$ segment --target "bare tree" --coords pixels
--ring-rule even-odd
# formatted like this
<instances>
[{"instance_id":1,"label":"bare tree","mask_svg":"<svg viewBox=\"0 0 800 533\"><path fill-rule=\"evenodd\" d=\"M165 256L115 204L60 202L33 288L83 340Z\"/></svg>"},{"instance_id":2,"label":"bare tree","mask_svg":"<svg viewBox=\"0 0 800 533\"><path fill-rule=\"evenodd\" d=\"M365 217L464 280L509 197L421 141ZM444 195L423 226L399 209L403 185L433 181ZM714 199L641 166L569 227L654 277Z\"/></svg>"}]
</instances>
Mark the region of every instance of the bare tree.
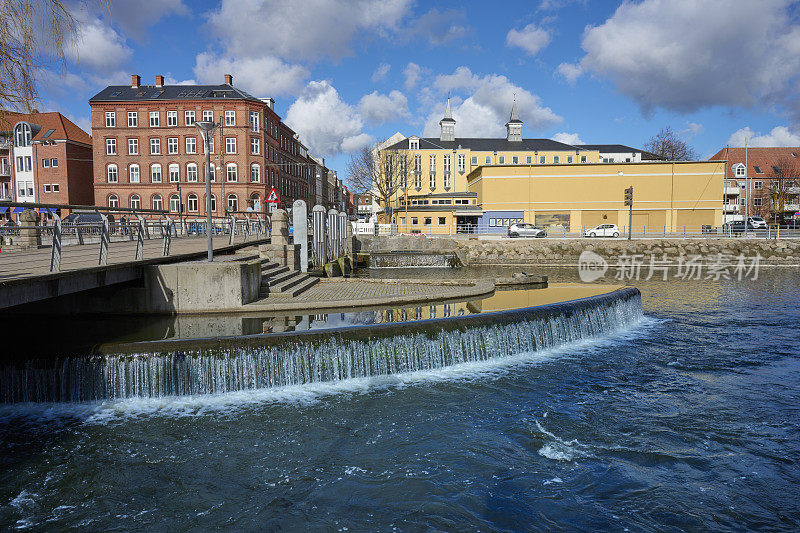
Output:
<instances>
[{"instance_id":1,"label":"bare tree","mask_svg":"<svg viewBox=\"0 0 800 533\"><path fill-rule=\"evenodd\" d=\"M689 146L686 142L680 139L670 126L661 129L658 134L650 138L644 146L646 150L656 155L660 158L669 161L682 161L697 160L698 156L694 149Z\"/></svg>"},{"instance_id":2,"label":"bare tree","mask_svg":"<svg viewBox=\"0 0 800 533\"><path fill-rule=\"evenodd\" d=\"M396 206L392 203L400 201L396 197L399 191L407 187L407 172L409 165L409 157L406 151L402 150L391 152L387 150L378 150L366 146L351 155L347 167L352 188L357 193L369 193L377 197L383 207L387 222L391 222L393 210Z\"/></svg>"},{"instance_id":3,"label":"bare tree","mask_svg":"<svg viewBox=\"0 0 800 533\"><path fill-rule=\"evenodd\" d=\"M784 223L785 206L789 203L789 197L796 195L797 181L800 176L800 163L798 163L798 158L782 156L778 159L773 167L773 176L770 181L769 200L773 220L777 223Z\"/></svg>"},{"instance_id":4,"label":"bare tree","mask_svg":"<svg viewBox=\"0 0 800 533\"><path fill-rule=\"evenodd\" d=\"M60 68L65 66L64 49L78 30L78 25L64 0L1 0L0 5L0 113L8 109L13 109L30 112L38 99L37 74L43 64L44 58L55 58Z\"/></svg>"}]
</instances>

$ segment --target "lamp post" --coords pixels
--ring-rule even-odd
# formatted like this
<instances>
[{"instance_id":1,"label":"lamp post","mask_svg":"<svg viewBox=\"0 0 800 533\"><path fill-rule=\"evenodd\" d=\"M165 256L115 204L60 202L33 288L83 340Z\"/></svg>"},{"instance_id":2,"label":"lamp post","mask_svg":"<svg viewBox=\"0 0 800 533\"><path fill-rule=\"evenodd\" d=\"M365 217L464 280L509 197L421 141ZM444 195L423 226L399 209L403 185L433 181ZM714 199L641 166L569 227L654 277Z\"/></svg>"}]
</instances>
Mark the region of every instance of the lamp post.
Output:
<instances>
[{"instance_id":1,"label":"lamp post","mask_svg":"<svg viewBox=\"0 0 800 533\"><path fill-rule=\"evenodd\" d=\"M210 138L214 132L220 125L210 120L208 121L196 121L194 124L200 131L204 141L205 159L206 204L207 234L208 259L209 263L213 261L212 226L211 193L210 168Z\"/></svg>"}]
</instances>

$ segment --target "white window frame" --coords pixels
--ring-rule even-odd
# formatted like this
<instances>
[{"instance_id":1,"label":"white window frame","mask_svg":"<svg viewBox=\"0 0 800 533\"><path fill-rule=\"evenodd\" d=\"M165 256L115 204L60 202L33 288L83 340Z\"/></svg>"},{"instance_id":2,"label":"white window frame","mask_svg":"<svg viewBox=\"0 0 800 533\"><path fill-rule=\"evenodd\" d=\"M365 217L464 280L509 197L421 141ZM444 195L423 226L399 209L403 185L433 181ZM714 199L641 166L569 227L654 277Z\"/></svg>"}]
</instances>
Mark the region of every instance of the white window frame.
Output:
<instances>
[{"instance_id":1,"label":"white window frame","mask_svg":"<svg viewBox=\"0 0 800 533\"><path fill-rule=\"evenodd\" d=\"M230 193L226 199L226 203L229 211L238 211L238 196L234 193Z\"/></svg>"},{"instance_id":2,"label":"white window frame","mask_svg":"<svg viewBox=\"0 0 800 533\"><path fill-rule=\"evenodd\" d=\"M250 174L250 179L251 183L256 183L260 182L260 165L256 163L252 163L250 166L251 173Z\"/></svg>"},{"instance_id":3,"label":"white window frame","mask_svg":"<svg viewBox=\"0 0 800 533\"><path fill-rule=\"evenodd\" d=\"M117 155L117 142L116 138L109 138L107 139L106 140L106 154L109 155Z\"/></svg>"},{"instance_id":4,"label":"white window frame","mask_svg":"<svg viewBox=\"0 0 800 533\"><path fill-rule=\"evenodd\" d=\"M260 123L260 117L259 119L260 113L257 111L250 111L250 130L253 132L258 132Z\"/></svg>"},{"instance_id":5,"label":"white window frame","mask_svg":"<svg viewBox=\"0 0 800 533\"><path fill-rule=\"evenodd\" d=\"M151 165L150 173L151 179L151 183L162 183L162 168L160 163L156 163Z\"/></svg>"},{"instance_id":6,"label":"white window frame","mask_svg":"<svg viewBox=\"0 0 800 533\"><path fill-rule=\"evenodd\" d=\"M185 138L185 146L187 154L197 154L197 141L196 137L190 136Z\"/></svg>"},{"instance_id":7,"label":"white window frame","mask_svg":"<svg viewBox=\"0 0 800 533\"><path fill-rule=\"evenodd\" d=\"M127 121L128 127L138 127L138 112L136 111L130 111L128 112L127 113Z\"/></svg>"},{"instance_id":8,"label":"white window frame","mask_svg":"<svg viewBox=\"0 0 800 533\"><path fill-rule=\"evenodd\" d=\"M119 206L119 197L115 194L110 194L108 198L108 207L113 208L118 208Z\"/></svg>"},{"instance_id":9,"label":"white window frame","mask_svg":"<svg viewBox=\"0 0 800 533\"><path fill-rule=\"evenodd\" d=\"M168 110L166 113L167 126L170 127L174 127L178 125L177 122L177 111L175 110Z\"/></svg>"},{"instance_id":10,"label":"white window frame","mask_svg":"<svg viewBox=\"0 0 800 533\"><path fill-rule=\"evenodd\" d=\"M130 208L135 209L141 209L141 198L137 193L136 195L135 193L130 196L129 200L129 204ZM134 205L135 202L138 205Z\"/></svg>"},{"instance_id":11,"label":"white window frame","mask_svg":"<svg viewBox=\"0 0 800 533\"><path fill-rule=\"evenodd\" d=\"M155 194L151 199L151 208L155 210L163 210L163 197L159 194Z\"/></svg>"},{"instance_id":12,"label":"white window frame","mask_svg":"<svg viewBox=\"0 0 800 533\"><path fill-rule=\"evenodd\" d=\"M131 155L139 155L139 139L137 138L129 138L128 141L128 154Z\"/></svg>"},{"instance_id":13,"label":"white window frame","mask_svg":"<svg viewBox=\"0 0 800 533\"><path fill-rule=\"evenodd\" d=\"M238 181L238 168L236 163L228 163L226 166L226 182L231 183Z\"/></svg>"},{"instance_id":14,"label":"white window frame","mask_svg":"<svg viewBox=\"0 0 800 533\"><path fill-rule=\"evenodd\" d=\"M118 183L118 168L116 164L108 164L107 167L106 178L108 183Z\"/></svg>"},{"instance_id":15,"label":"white window frame","mask_svg":"<svg viewBox=\"0 0 800 533\"><path fill-rule=\"evenodd\" d=\"M250 153L253 155L258 155L260 152L260 139L256 137L251 137L250 142Z\"/></svg>"},{"instance_id":16,"label":"white window frame","mask_svg":"<svg viewBox=\"0 0 800 533\"><path fill-rule=\"evenodd\" d=\"M176 163L171 163L168 168L169 182L172 183L176 183L180 182L180 165Z\"/></svg>"},{"instance_id":17,"label":"white window frame","mask_svg":"<svg viewBox=\"0 0 800 533\"><path fill-rule=\"evenodd\" d=\"M213 121L213 111L211 110L204 110L202 111L203 121Z\"/></svg>"},{"instance_id":18,"label":"white window frame","mask_svg":"<svg viewBox=\"0 0 800 533\"><path fill-rule=\"evenodd\" d=\"M187 212L197 212L199 205L199 200L197 194L192 193L187 196Z\"/></svg>"},{"instance_id":19,"label":"white window frame","mask_svg":"<svg viewBox=\"0 0 800 533\"><path fill-rule=\"evenodd\" d=\"M179 137L170 137L166 140L168 141L167 145L168 151L167 149L167 154L179 154Z\"/></svg>"},{"instance_id":20,"label":"white window frame","mask_svg":"<svg viewBox=\"0 0 800 533\"><path fill-rule=\"evenodd\" d=\"M141 176L140 173L140 168L138 164L130 164L128 170L129 183L140 183Z\"/></svg>"},{"instance_id":21,"label":"white window frame","mask_svg":"<svg viewBox=\"0 0 800 533\"><path fill-rule=\"evenodd\" d=\"M150 151L151 155L160 155L161 151L160 138L152 138L154 139L150 139Z\"/></svg>"},{"instance_id":22,"label":"white window frame","mask_svg":"<svg viewBox=\"0 0 800 533\"><path fill-rule=\"evenodd\" d=\"M108 127L115 127L115 112L111 111L112 112L105 112L105 126Z\"/></svg>"},{"instance_id":23,"label":"white window frame","mask_svg":"<svg viewBox=\"0 0 800 533\"><path fill-rule=\"evenodd\" d=\"M186 126L190 126L194 124L195 120L195 111L193 110L185 110L184 115L184 121Z\"/></svg>"},{"instance_id":24,"label":"white window frame","mask_svg":"<svg viewBox=\"0 0 800 533\"><path fill-rule=\"evenodd\" d=\"M226 143L226 154L237 154L237 137L226 137L225 141Z\"/></svg>"},{"instance_id":25,"label":"white window frame","mask_svg":"<svg viewBox=\"0 0 800 533\"><path fill-rule=\"evenodd\" d=\"M157 111L150 111L149 114L149 123L150 127L159 127L160 121L159 112Z\"/></svg>"},{"instance_id":26,"label":"white window frame","mask_svg":"<svg viewBox=\"0 0 800 533\"><path fill-rule=\"evenodd\" d=\"M196 163L188 163L186 169L186 182L198 182L198 167Z\"/></svg>"},{"instance_id":27,"label":"white window frame","mask_svg":"<svg viewBox=\"0 0 800 533\"><path fill-rule=\"evenodd\" d=\"M224 125L227 126L235 126L235 111L233 110L225 110L224 113Z\"/></svg>"},{"instance_id":28,"label":"white window frame","mask_svg":"<svg viewBox=\"0 0 800 533\"><path fill-rule=\"evenodd\" d=\"M180 210L181 198L176 194L172 194L169 198L169 211L175 213L179 212Z\"/></svg>"}]
</instances>

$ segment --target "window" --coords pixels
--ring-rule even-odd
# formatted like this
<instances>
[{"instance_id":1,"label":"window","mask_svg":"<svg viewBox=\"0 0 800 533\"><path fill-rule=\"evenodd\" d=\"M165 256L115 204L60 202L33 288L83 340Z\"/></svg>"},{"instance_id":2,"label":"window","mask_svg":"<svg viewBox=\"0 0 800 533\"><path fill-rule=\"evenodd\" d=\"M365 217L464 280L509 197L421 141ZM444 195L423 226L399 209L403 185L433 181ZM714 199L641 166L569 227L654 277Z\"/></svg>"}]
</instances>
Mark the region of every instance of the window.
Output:
<instances>
[{"instance_id":1,"label":"window","mask_svg":"<svg viewBox=\"0 0 800 533\"><path fill-rule=\"evenodd\" d=\"M753 201L753 205L756 206L762 206L762 198L754 198Z\"/></svg>"},{"instance_id":2,"label":"window","mask_svg":"<svg viewBox=\"0 0 800 533\"><path fill-rule=\"evenodd\" d=\"M168 138L168 154L177 154L178 152L178 138Z\"/></svg>"},{"instance_id":3,"label":"window","mask_svg":"<svg viewBox=\"0 0 800 533\"><path fill-rule=\"evenodd\" d=\"M540 164L545 164L546 162L546 156L540 156L539 161Z\"/></svg>"},{"instance_id":4,"label":"window","mask_svg":"<svg viewBox=\"0 0 800 533\"><path fill-rule=\"evenodd\" d=\"M409 149L412 150L418 150L419 148L419 140L417 139L409 139Z\"/></svg>"},{"instance_id":5,"label":"window","mask_svg":"<svg viewBox=\"0 0 800 533\"><path fill-rule=\"evenodd\" d=\"M150 140L150 153L153 155L157 155L161 153L160 146L160 139L156 138Z\"/></svg>"},{"instance_id":6,"label":"window","mask_svg":"<svg viewBox=\"0 0 800 533\"><path fill-rule=\"evenodd\" d=\"M515 165L519 163L519 159L518 156L512 156L512 164L516 164Z\"/></svg>"},{"instance_id":7,"label":"window","mask_svg":"<svg viewBox=\"0 0 800 533\"><path fill-rule=\"evenodd\" d=\"M490 165L492 160L491 156L486 156L485 159L485 163L483 164Z\"/></svg>"},{"instance_id":8,"label":"window","mask_svg":"<svg viewBox=\"0 0 800 533\"><path fill-rule=\"evenodd\" d=\"M209 153L212 154L214 153L214 138L212 137L213 138L209 138Z\"/></svg>"},{"instance_id":9,"label":"window","mask_svg":"<svg viewBox=\"0 0 800 533\"><path fill-rule=\"evenodd\" d=\"M150 127L158 127L159 125L159 112L157 111L153 111L149 112L149 117Z\"/></svg>"},{"instance_id":10,"label":"window","mask_svg":"<svg viewBox=\"0 0 800 533\"><path fill-rule=\"evenodd\" d=\"M417 225L418 223L418 217L411 217L412 225Z\"/></svg>"},{"instance_id":11,"label":"window","mask_svg":"<svg viewBox=\"0 0 800 533\"><path fill-rule=\"evenodd\" d=\"M755 172L758 174L763 174L763 172L760 166L754 166Z\"/></svg>"},{"instance_id":12,"label":"window","mask_svg":"<svg viewBox=\"0 0 800 533\"><path fill-rule=\"evenodd\" d=\"M212 194L211 197L211 210L212 212L216 212L217 208L216 207L216 199L215 195Z\"/></svg>"},{"instance_id":13,"label":"window","mask_svg":"<svg viewBox=\"0 0 800 533\"><path fill-rule=\"evenodd\" d=\"M250 114L250 125L251 131L256 132L260 131L259 130L259 113L256 111L251 111Z\"/></svg>"},{"instance_id":14,"label":"window","mask_svg":"<svg viewBox=\"0 0 800 533\"><path fill-rule=\"evenodd\" d=\"M430 217L425 217L424 220L424 225L429 226L432 224L432 218Z\"/></svg>"},{"instance_id":15,"label":"window","mask_svg":"<svg viewBox=\"0 0 800 533\"><path fill-rule=\"evenodd\" d=\"M196 142L197 142L195 137L188 137L185 139L186 149L186 153L189 154L195 154L196 152Z\"/></svg>"},{"instance_id":16,"label":"window","mask_svg":"<svg viewBox=\"0 0 800 533\"><path fill-rule=\"evenodd\" d=\"M178 195L174 194L170 196L169 203L169 208L170 212L176 212L180 211L180 199Z\"/></svg>"},{"instance_id":17,"label":"window","mask_svg":"<svg viewBox=\"0 0 800 533\"><path fill-rule=\"evenodd\" d=\"M105 126L108 127L115 127L115 112L106 112L105 115Z\"/></svg>"},{"instance_id":18,"label":"window","mask_svg":"<svg viewBox=\"0 0 800 533\"><path fill-rule=\"evenodd\" d=\"M478 157L476 156L472 156L471 159L471 165L475 166L476 165L478 164Z\"/></svg>"},{"instance_id":19,"label":"window","mask_svg":"<svg viewBox=\"0 0 800 533\"><path fill-rule=\"evenodd\" d=\"M554 156L553 159L553 163L555 164L559 164L560 162L560 157L558 156Z\"/></svg>"},{"instance_id":20,"label":"window","mask_svg":"<svg viewBox=\"0 0 800 533\"><path fill-rule=\"evenodd\" d=\"M532 163L532 156L526 156L526 164L531 165Z\"/></svg>"},{"instance_id":21,"label":"window","mask_svg":"<svg viewBox=\"0 0 800 533\"><path fill-rule=\"evenodd\" d=\"M583 155L581 156L580 157L580 162L582 163L586 163L587 161L587 156Z\"/></svg>"},{"instance_id":22,"label":"window","mask_svg":"<svg viewBox=\"0 0 800 533\"><path fill-rule=\"evenodd\" d=\"M151 182L156 183L160 183L162 180L162 172L160 164L152 164L151 167Z\"/></svg>"},{"instance_id":23,"label":"window","mask_svg":"<svg viewBox=\"0 0 800 533\"><path fill-rule=\"evenodd\" d=\"M237 172L237 165L234 163L229 163L226 168L226 182L236 182L238 177Z\"/></svg>"},{"instance_id":24,"label":"window","mask_svg":"<svg viewBox=\"0 0 800 533\"><path fill-rule=\"evenodd\" d=\"M259 138L251 138L250 141L250 153L253 154L259 154L260 150L260 142Z\"/></svg>"},{"instance_id":25,"label":"window","mask_svg":"<svg viewBox=\"0 0 800 533\"><path fill-rule=\"evenodd\" d=\"M232 193L228 195L227 200L227 207L228 211L238 211L238 199L236 195Z\"/></svg>"},{"instance_id":26,"label":"window","mask_svg":"<svg viewBox=\"0 0 800 533\"><path fill-rule=\"evenodd\" d=\"M116 143L116 139L111 138L113 139L107 139L106 142L106 151L107 155L115 155L117 154Z\"/></svg>"},{"instance_id":27,"label":"window","mask_svg":"<svg viewBox=\"0 0 800 533\"><path fill-rule=\"evenodd\" d=\"M118 172L117 165L113 164L107 166L107 182L114 183L118 182Z\"/></svg>"},{"instance_id":28,"label":"window","mask_svg":"<svg viewBox=\"0 0 800 533\"><path fill-rule=\"evenodd\" d=\"M108 197L108 207L115 208L119 207L119 198L115 195L113 194Z\"/></svg>"},{"instance_id":29,"label":"window","mask_svg":"<svg viewBox=\"0 0 800 533\"><path fill-rule=\"evenodd\" d=\"M193 110L188 110L186 111L185 112L185 125L190 126L188 125L193 125L195 121L195 111Z\"/></svg>"},{"instance_id":30,"label":"window","mask_svg":"<svg viewBox=\"0 0 800 533\"><path fill-rule=\"evenodd\" d=\"M58 159L56 158L52 158L51 161L51 167L55 168L58 167Z\"/></svg>"},{"instance_id":31,"label":"window","mask_svg":"<svg viewBox=\"0 0 800 533\"><path fill-rule=\"evenodd\" d=\"M128 151L129 155L138 155L139 153L139 142L138 138L131 138L133 139L128 139Z\"/></svg>"},{"instance_id":32,"label":"window","mask_svg":"<svg viewBox=\"0 0 800 533\"><path fill-rule=\"evenodd\" d=\"M209 171L210 176L210 180L212 183L215 182L215 165L212 163L210 166L210 173Z\"/></svg>"},{"instance_id":33,"label":"window","mask_svg":"<svg viewBox=\"0 0 800 533\"><path fill-rule=\"evenodd\" d=\"M127 115L128 123L128 127L137 127L138 125L138 113L134 111L135 112L128 112Z\"/></svg>"},{"instance_id":34,"label":"window","mask_svg":"<svg viewBox=\"0 0 800 533\"><path fill-rule=\"evenodd\" d=\"M569 164L573 163L573 156L569 155L571 156L567 156L567 163Z\"/></svg>"},{"instance_id":35,"label":"window","mask_svg":"<svg viewBox=\"0 0 800 533\"><path fill-rule=\"evenodd\" d=\"M236 152L236 138L234 137L227 137L226 140L226 153L231 154L235 154Z\"/></svg>"},{"instance_id":36,"label":"window","mask_svg":"<svg viewBox=\"0 0 800 533\"><path fill-rule=\"evenodd\" d=\"M32 157L30 156L25 156L24 161L25 159L25 171L29 173L32 169Z\"/></svg>"},{"instance_id":37,"label":"window","mask_svg":"<svg viewBox=\"0 0 800 533\"><path fill-rule=\"evenodd\" d=\"M59 192L60 188L59 184L52 184L52 190L55 194L55 192Z\"/></svg>"},{"instance_id":38,"label":"window","mask_svg":"<svg viewBox=\"0 0 800 533\"><path fill-rule=\"evenodd\" d=\"M15 138L14 142L15 146L20 147L26 147L31 145L32 137L32 132L30 126L27 124L19 124L15 131Z\"/></svg>"},{"instance_id":39,"label":"window","mask_svg":"<svg viewBox=\"0 0 800 533\"><path fill-rule=\"evenodd\" d=\"M48 184L46 184L42 187L44 188L44 192L47 193L51 192L51 186Z\"/></svg>"},{"instance_id":40,"label":"window","mask_svg":"<svg viewBox=\"0 0 800 533\"><path fill-rule=\"evenodd\" d=\"M177 111L167 111L167 126L177 126Z\"/></svg>"},{"instance_id":41,"label":"window","mask_svg":"<svg viewBox=\"0 0 800 533\"><path fill-rule=\"evenodd\" d=\"M441 226L446 224L446 217L438 217L438 225L440 225Z\"/></svg>"},{"instance_id":42,"label":"window","mask_svg":"<svg viewBox=\"0 0 800 533\"><path fill-rule=\"evenodd\" d=\"M436 160L435 155L429 155L429 172L434 173L436 172Z\"/></svg>"},{"instance_id":43,"label":"window","mask_svg":"<svg viewBox=\"0 0 800 533\"><path fill-rule=\"evenodd\" d=\"M140 197L136 194L133 194L130 198L130 208L135 209L141 209L141 201Z\"/></svg>"},{"instance_id":44,"label":"window","mask_svg":"<svg viewBox=\"0 0 800 533\"><path fill-rule=\"evenodd\" d=\"M16 171L19 172L23 172L24 170L24 158L21 156L17 156L16 159Z\"/></svg>"},{"instance_id":45,"label":"window","mask_svg":"<svg viewBox=\"0 0 800 533\"><path fill-rule=\"evenodd\" d=\"M250 178L251 182L259 182L260 180L260 167L258 164L254 163L252 164L251 165L251 171Z\"/></svg>"},{"instance_id":46,"label":"window","mask_svg":"<svg viewBox=\"0 0 800 533\"><path fill-rule=\"evenodd\" d=\"M179 165L175 163L169 165L169 181L173 183L179 182Z\"/></svg>"},{"instance_id":47,"label":"window","mask_svg":"<svg viewBox=\"0 0 800 533\"><path fill-rule=\"evenodd\" d=\"M188 211L191 212L197 212L198 210L198 196L192 193L188 195L187 199L187 203Z\"/></svg>"},{"instance_id":48,"label":"window","mask_svg":"<svg viewBox=\"0 0 800 533\"><path fill-rule=\"evenodd\" d=\"M129 183L140 183L140 170L138 164L131 164L129 167Z\"/></svg>"},{"instance_id":49,"label":"window","mask_svg":"<svg viewBox=\"0 0 800 533\"><path fill-rule=\"evenodd\" d=\"M163 200L161 196L162 195L156 194L152 197L151 206L152 204L152 209L157 210L162 210L163 208Z\"/></svg>"},{"instance_id":50,"label":"window","mask_svg":"<svg viewBox=\"0 0 800 533\"><path fill-rule=\"evenodd\" d=\"M741 164L737 166L735 170L735 175L738 176L744 176L745 174L745 167Z\"/></svg>"},{"instance_id":51,"label":"window","mask_svg":"<svg viewBox=\"0 0 800 533\"><path fill-rule=\"evenodd\" d=\"M745 203L745 199L743 198L742 197L739 201L740 206L744 206L746 205Z\"/></svg>"},{"instance_id":52,"label":"window","mask_svg":"<svg viewBox=\"0 0 800 533\"><path fill-rule=\"evenodd\" d=\"M42 162L42 167L45 168L49 168L49 159L43 159Z\"/></svg>"},{"instance_id":53,"label":"window","mask_svg":"<svg viewBox=\"0 0 800 533\"><path fill-rule=\"evenodd\" d=\"M499 156L498 159L498 164L502 165L505 164L505 157L503 156Z\"/></svg>"},{"instance_id":54,"label":"window","mask_svg":"<svg viewBox=\"0 0 800 533\"><path fill-rule=\"evenodd\" d=\"M197 165L194 163L188 163L187 166L187 172L186 174L187 178L187 182L198 182L198 174Z\"/></svg>"},{"instance_id":55,"label":"window","mask_svg":"<svg viewBox=\"0 0 800 533\"><path fill-rule=\"evenodd\" d=\"M754 190L759 190L763 188L763 182L761 181L755 181L754 180L753 185Z\"/></svg>"},{"instance_id":56,"label":"window","mask_svg":"<svg viewBox=\"0 0 800 533\"><path fill-rule=\"evenodd\" d=\"M224 125L227 126L235 126L235 111L231 110L226 110L224 113Z\"/></svg>"},{"instance_id":57,"label":"window","mask_svg":"<svg viewBox=\"0 0 800 533\"><path fill-rule=\"evenodd\" d=\"M213 111L209 110L203 110L202 114L203 116L203 121L213 121Z\"/></svg>"}]
</instances>

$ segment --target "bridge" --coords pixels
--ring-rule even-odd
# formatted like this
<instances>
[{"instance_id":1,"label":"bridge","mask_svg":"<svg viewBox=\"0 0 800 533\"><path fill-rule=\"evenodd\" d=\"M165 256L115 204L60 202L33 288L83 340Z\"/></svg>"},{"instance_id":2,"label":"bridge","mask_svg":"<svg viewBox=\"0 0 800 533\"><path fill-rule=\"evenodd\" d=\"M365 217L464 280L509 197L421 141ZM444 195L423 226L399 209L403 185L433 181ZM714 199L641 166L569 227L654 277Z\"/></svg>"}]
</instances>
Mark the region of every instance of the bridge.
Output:
<instances>
[{"instance_id":1,"label":"bridge","mask_svg":"<svg viewBox=\"0 0 800 533\"><path fill-rule=\"evenodd\" d=\"M207 257L207 225L204 220L176 217L174 213L159 210L34 203L0 202L0 213L16 213L20 223L0 225L0 309L7 308L69 294L142 279L145 266L203 259ZM230 254L241 248L269 242L269 218L250 212L229 212L226 217L213 219L211 229L214 254ZM60 213L71 212L61 220Z\"/></svg>"}]
</instances>

